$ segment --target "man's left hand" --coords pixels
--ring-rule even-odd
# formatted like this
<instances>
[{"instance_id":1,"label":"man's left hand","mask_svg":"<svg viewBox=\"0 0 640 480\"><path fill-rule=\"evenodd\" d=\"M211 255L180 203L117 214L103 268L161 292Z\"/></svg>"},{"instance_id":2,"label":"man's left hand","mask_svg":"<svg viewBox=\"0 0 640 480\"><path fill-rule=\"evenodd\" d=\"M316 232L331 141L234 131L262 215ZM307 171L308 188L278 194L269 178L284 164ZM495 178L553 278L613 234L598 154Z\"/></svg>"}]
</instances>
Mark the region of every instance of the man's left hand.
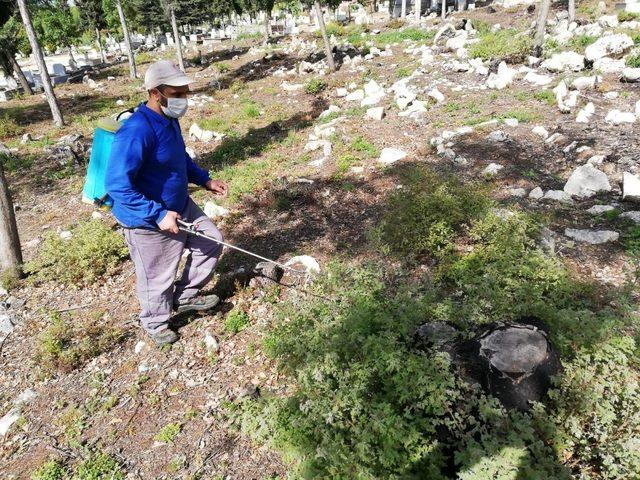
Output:
<instances>
[{"instance_id":1,"label":"man's left hand","mask_svg":"<svg viewBox=\"0 0 640 480\"><path fill-rule=\"evenodd\" d=\"M228 192L228 185L224 182L220 180L209 180L206 184L206 188L211 191L215 194L221 196L225 196Z\"/></svg>"}]
</instances>

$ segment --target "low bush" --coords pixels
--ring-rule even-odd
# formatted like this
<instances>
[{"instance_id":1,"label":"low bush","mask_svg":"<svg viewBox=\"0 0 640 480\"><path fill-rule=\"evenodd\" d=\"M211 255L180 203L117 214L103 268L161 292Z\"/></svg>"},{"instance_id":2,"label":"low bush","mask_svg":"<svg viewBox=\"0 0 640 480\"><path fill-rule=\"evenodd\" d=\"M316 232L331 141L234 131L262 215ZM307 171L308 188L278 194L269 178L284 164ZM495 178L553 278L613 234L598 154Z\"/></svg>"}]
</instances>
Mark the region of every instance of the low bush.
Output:
<instances>
[{"instance_id":1,"label":"low bush","mask_svg":"<svg viewBox=\"0 0 640 480\"><path fill-rule=\"evenodd\" d=\"M415 168L404 172L401 180L402 188L392 194L379 230L379 237L388 250L393 254L402 257L414 257L426 254L441 255L451 252L456 235L460 233L487 210L491 204L484 188L477 184L464 185L460 180L453 177L442 179L429 170Z\"/></svg>"},{"instance_id":2,"label":"low bush","mask_svg":"<svg viewBox=\"0 0 640 480\"><path fill-rule=\"evenodd\" d=\"M470 58L480 58L484 60L499 59L503 59L508 57L525 56L529 54L532 48L532 41L530 37L522 34L514 29L501 29L495 32L489 32L480 36L479 42L470 46L469 51Z\"/></svg>"},{"instance_id":3,"label":"low bush","mask_svg":"<svg viewBox=\"0 0 640 480\"><path fill-rule=\"evenodd\" d=\"M64 240L56 233L50 233L45 239L40 247L35 259L25 264L25 273L31 274L34 281L55 281L59 283L86 285L95 281L101 276L112 272L123 259L127 258L128 251L123 237L100 220L92 220L79 224L71 230L72 235L70 239Z\"/></svg>"},{"instance_id":4,"label":"low bush","mask_svg":"<svg viewBox=\"0 0 640 480\"><path fill-rule=\"evenodd\" d=\"M628 56L626 60L626 62L627 66L635 68L640 68L640 53L638 54L633 54Z\"/></svg>"},{"instance_id":5,"label":"low bush","mask_svg":"<svg viewBox=\"0 0 640 480\"><path fill-rule=\"evenodd\" d=\"M304 87L304 91L309 94L317 94L326 89L328 84L322 79L318 78L313 78L306 83Z\"/></svg>"},{"instance_id":6,"label":"low bush","mask_svg":"<svg viewBox=\"0 0 640 480\"><path fill-rule=\"evenodd\" d=\"M91 316L84 321L71 317L64 317L57 313L51 313L48 324L38 336L34 356L34 361L42 370L45 375L51 375L58 371L67 372L74 370L93 358L112 349L126 337L122 330L102 323L100 318L103 314L100 312Z\"/></svg>"},{"instance_id":7,"label":"low bush","mask_svg":"<svg viewBox=\"0 0 640 480\"><path fill-rule=\"evenodd\" d=\"M250 322L248 314L244 310L237 308L228 313L224 325L224 329L227 333L234 334L238 333L248 326Z\"/></svg>"},{"instance_id":8,"label":"low bush","mask_svg":"<svg viewBox=\"0 0 640 480\"><path fill-rule=\"evenodd\" d=\"M0 118L0 138L16 137L24 133L25 128L18 124L14 118L7 113L4 113Z\"/></svg>"},{"instance_id":9,"label":"low bush","mask_svg":"<svg viewBox=\"0 0 640 480\"><path fill-rule=\"evenodd\" d=\"M57 459L49 460L31 475L31 480L125 480L125 475L124 470L118 461L112 456L100 451L89 451L85 453L85 458L77 463L71 468L66 462Z\"/></svg>"}]
</instances>

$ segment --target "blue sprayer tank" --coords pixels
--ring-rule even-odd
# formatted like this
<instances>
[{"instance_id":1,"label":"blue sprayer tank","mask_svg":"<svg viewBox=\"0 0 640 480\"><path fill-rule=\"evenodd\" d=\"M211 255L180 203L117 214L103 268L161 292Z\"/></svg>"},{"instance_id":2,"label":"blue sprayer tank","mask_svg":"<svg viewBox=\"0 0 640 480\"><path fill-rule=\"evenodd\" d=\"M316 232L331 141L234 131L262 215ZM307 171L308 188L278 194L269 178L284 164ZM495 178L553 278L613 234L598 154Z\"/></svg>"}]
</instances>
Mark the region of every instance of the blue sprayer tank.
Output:
<instances>
[{"instance_id":1,"label":"blue sprayer tank","mask_svg":"<svg viewBox=\"0 0 640 480\"><path fill-rule=\"evenodd\" d=\"M82 193L82 201L88 203L98 206L112 206L112 200L108 195L105 188L105 176L108 163L115 134L122 124L122 123L110 118L103 118L98 121L94 134L92 148L84 186Z\"/></svg>"}]
</instances>

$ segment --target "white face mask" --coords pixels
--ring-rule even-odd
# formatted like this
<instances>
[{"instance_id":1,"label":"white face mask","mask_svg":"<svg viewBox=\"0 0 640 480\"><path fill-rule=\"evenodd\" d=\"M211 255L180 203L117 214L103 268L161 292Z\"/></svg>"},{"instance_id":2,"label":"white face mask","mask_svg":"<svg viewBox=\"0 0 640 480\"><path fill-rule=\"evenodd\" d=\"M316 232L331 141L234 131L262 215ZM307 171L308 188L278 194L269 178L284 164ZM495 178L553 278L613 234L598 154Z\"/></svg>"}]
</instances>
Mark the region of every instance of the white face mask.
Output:
<instances>
[{"instance_id":1,"label":"white face mask","mask_svg":"<svg viewBox=\"0 0 640 480\"><path fill-rule=\"evenodd\" d=\"M160 105L164 114L172 118L179 118L183 116L186 112L188 107L188 100L185 98L173 98L165 97L167 100L167 106Z\"/></svg>"}]
</instances>

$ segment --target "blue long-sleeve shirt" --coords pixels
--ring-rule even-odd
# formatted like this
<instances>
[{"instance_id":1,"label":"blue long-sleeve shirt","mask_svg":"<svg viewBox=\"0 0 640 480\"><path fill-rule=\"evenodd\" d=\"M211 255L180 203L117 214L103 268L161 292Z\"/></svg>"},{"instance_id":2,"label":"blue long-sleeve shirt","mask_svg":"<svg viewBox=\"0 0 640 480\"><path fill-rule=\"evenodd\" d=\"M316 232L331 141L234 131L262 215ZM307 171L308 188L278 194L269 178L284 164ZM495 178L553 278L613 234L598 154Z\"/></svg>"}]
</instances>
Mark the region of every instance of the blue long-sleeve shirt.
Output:
<instances>
[{"instance_id":1,"label":"blue long-sleeve shirt","mask_svg":"<svg viewBox=\"0 0 640 480\"><path fill-rule=\"evenodd\" d=\"M186 206L188 199L188 182L204 186L210 178L207 172L196 165L187 153L178 121L157 113L149 108L144 103L136 111L117 132L115 136L107 169L105 183L107 191L113 200L112 213L123 226L134 228L156 228L169 210L181 213Z\"/></svg>"}]
</instances>

